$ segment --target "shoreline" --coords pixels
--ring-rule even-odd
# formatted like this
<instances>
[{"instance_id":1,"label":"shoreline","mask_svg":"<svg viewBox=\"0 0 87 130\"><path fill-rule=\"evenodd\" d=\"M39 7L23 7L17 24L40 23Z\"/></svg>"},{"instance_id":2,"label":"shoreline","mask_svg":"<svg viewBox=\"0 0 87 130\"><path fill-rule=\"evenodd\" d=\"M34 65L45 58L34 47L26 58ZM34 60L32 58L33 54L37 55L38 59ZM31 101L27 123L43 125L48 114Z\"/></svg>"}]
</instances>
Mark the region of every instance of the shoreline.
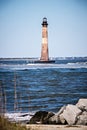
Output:
<instances>
[{"instance_id":1,"label":"shoreline","mask_svg":"<svg viewBox=\"0 0 87 130\"><path fill-rule=\"evenodd\" d=\"M40 125L36 124L29 124L25 126L27 127L25 128L30 128L30 130L87 130L87 126L81 125L71 125L73 126L65 125L48 125L38 124Z\"/></svg>"},{"instance_id":2,"label":"shoreline","mask_svg":"<svg viewBox=\"0 0 87 130\"><path fill-rule=\"evenodd\" d=\"M18 124L20 124L20 125L25 127L30 130L87 130L87 99L79 99L79 100L76 105L68 104L67 106L63 106L58 112L54 114L54 113L46 111L39 111L37 112L33 115L29 113L17 113L4 115L4 117L8 119L8 121Z\"/></svg>"},{"instance_id":3,"label":"shoreline","mask_svg":"<svg viewBox=\"0 0 87 130\"><path fill-rule=\"evenodd\" d=\"M49 127L49 123L52 127L52 123L54 125L63 125L74 126L72 125L76 126L81 125L87 126L87 99L79 99L79 100L76 105L69 104L60 108L60 110L56 113L51 112L47 111L38 111L34 114L35 113L8 113L4 115L7 119L8 117L8 120L14 122L18 123L18 122L26 125L28 124L37 124L36 126L40 125L43 126L42 124L47 124ZM29 125L31 126L33 125Z\"/></svg>"}]
</instances>

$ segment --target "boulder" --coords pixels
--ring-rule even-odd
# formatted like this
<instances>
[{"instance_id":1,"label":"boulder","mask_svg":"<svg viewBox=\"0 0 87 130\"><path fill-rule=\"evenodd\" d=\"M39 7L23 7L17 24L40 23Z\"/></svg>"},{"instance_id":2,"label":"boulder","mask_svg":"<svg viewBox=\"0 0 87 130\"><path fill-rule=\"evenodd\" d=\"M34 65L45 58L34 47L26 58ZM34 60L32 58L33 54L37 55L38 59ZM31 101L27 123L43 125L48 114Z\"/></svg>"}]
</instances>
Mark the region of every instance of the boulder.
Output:
<instances>
[{"instance_id":1,"label":"boulder","mask_svg":"<svg viewBox=\"0 0 87 130\"><path fill-rule=\"evenodd\" d=\"M48 119L52 116L55 115L51 112L43 111L39 111L37 112L36 112L34 116L31 118L29 123L32 124L44 124L48 123Z\"/></svg>"},{"instance_id":2,"label":"boulder","mask_svg":"<svg viewBox=\"0 0 87 130\"><path fill-rule=\"evenodd\" d=\"M60 116L59 114L60 123L64 125L65 123L66 125L66 120L64 118L62 113Z\"/></svg>"},{"instance_id":3,"label":"boulder","mask_svg":"<svg viewBox=\"0 0 87 130\"><path fill-rule=\"evenodd\" d=\"M62 112L63 114L63 112L66 108L65 104L62 108L61 106L61 109L55 114L59 116Z\"/></svg>"},{"instance_id":4,"label":"boulder","mask_svg":"<svg viewBox=\"0 0 87 130\"><path fill-rule=\"evenodd\" d=\"M87 112L85 110L82 114L77 117L77 121L76 125L87 125Z\"/></svg>"},{"instance_id":5,"label":"boulder","mask_svg":"<svg viewBox=\"0 0 87 130\"><path fill-rule=\"evenodd\" d=\"M54 113L50 112L49 111L46 117L44 117L44 119L42 123L45 124L49 124L49 117L50 119L53 115L54 117Z\"/></svg>"},{"instance_id":6,"label":"boulder","mask_svg":"<svg viewBox=\"0 0 87 130\"><path fill-rule=\"evenodd\" d=\"M50 125L51 124L60 124L60 120L59 116L55 114L55 115L48 119L50 120L48 121Z\"/></svg>"},{"instance_id":7,"label":"boulder","mask_svg":"<svg viewBox=\"0 0 87 130\"><path fill-rule=\"evenodd\" d=\"M64 109L65 111L66 106L63 106L55 115L50 118L49 119L49 124L61 124L61 122L65 123L64 122L64 121L62 117L60 117L60 114L63 113ZM61 121L61 120L62 120L62 121Z\"/></svg>"},{"instance_id":8,"label":"boulder","mask_svg":"<svg viewBox=\"0 0 87 130\"><path fill-rule=\"evenodd\" d=\"M82 111L78 108L76 107L78 106L72 105L67 105L65 110L64 110L62 114L62 118L64 118L69 125L74 125L76 121L77 117L81 112Z\"/></svg>"},{"instance_id":9,"label":"boulder","mask_svg":"<svg viewBox=\"0 0 87 130\"><path fill-rule=\"evenodd\" d=\"M79 99L78 104L77 102L76 106L83 111L87 111L87 99Z\"/></svg>"}]
</instances>

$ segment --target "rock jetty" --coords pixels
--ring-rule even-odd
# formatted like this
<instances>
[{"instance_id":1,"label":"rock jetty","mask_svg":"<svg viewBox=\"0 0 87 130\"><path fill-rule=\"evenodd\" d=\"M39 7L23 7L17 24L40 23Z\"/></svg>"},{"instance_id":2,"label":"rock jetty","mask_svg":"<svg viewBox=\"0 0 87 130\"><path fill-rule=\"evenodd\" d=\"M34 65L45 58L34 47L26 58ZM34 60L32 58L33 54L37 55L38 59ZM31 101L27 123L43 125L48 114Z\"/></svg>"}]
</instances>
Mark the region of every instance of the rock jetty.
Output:
<instances>
[{"instance_id":1,"label":"rock jetty","mask_svg":"<svg viewBox=\"0 0 87 130\"><path fill-rule=\"evenodd\" d=\"M87 99L79 99L78 103L75 105L69 104L65 106L64 106L56 113L49 112L45 111L40 111L36 112L32 118L30 119L29 124L58 124L63 125L61 124L66 125L64 124L69 125L87 125Z\"/></svg>"}]
</instances>

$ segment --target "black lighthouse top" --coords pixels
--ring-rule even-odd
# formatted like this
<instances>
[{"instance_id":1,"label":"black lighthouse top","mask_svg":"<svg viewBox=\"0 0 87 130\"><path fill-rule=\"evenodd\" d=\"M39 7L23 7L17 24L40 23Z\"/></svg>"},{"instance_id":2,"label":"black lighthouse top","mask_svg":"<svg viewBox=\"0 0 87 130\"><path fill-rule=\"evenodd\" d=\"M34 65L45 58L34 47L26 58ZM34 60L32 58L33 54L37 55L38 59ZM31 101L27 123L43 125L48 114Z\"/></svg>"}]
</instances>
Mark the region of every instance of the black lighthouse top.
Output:
<instances>
[{"instance_id":1,"label":"black lighthouse top","mask_svg":"<svg viewBox=\"0 0 87 130\"><path fill-rule=\"evenodd\" d=\"M43 19L42 26L46 26L47 27L48 26L47 19L45 16Z\"/></svg>"}]
</instances>

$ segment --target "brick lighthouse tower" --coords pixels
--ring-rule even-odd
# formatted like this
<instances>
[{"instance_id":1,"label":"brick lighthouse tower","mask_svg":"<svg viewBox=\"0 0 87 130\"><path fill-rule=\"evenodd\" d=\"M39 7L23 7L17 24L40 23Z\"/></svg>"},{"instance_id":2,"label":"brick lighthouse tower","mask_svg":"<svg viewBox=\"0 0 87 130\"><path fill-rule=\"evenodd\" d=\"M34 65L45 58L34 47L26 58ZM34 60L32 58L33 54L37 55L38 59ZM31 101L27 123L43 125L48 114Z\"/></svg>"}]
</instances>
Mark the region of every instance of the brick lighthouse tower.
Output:
<instances>
[{"instance_id":1,"label":"brick lighthouse tower","mask_svg":"<svg viewBox=\"0 0 87 130\"><path fill-rule=\"evenodd\" d=\"M41 56L40 60L43 61L48 61L49 59L48 45L48 32L47 25L48 27L47 18L44 17L43 19L42 26L42 43Z\"/></svg>"},{"instance_id":2,"label":"brick lighthouse tower","mask_svg":"<svg viewBox=\"0 0 87 130\"><path fill-rule=\"evenodd\" d=\"M48 44L48 31L47 26L48 28L47 18L45 17L43 18L42 27L42 42L41 55L40 60L36 61L33 62L36 63L53 63L56 61L54 60L50 60L49 57Z\"/></svg>"}]
</instances>

